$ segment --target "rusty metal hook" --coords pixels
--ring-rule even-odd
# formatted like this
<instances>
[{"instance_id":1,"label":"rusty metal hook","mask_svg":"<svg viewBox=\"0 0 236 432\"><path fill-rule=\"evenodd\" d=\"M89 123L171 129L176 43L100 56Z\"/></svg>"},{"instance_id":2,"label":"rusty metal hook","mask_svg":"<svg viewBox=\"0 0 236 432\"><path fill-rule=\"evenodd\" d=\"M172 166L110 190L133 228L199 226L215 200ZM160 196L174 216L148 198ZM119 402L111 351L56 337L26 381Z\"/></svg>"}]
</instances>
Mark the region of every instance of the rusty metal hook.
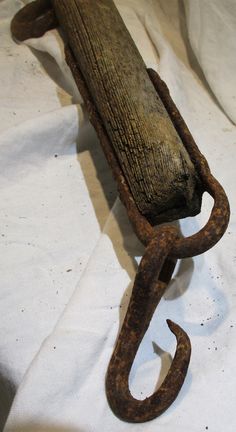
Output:
<instances>
[{"instance_id":1,"label":"rusty metal hook","mask_svg":"<svg viewBox=\"0 0 236 432\"><path fill-rule=\"evenodd\" d=\"M191 353L191 346L187 334L176 324L167 319L167 324L176 337L177 341L177 346L175 355L168 373L163 383L157 391L143 401L135 399L130 393L128 382L130 371L139 346L146 331L155 310L163 294L170 279L177 259L196 255L204 252L215 244L222 236L227 226L229 218L229 205L224 190L214 178L211 173L206 160L197 147L186 125L171 98L167 87L155 71L148 69L149 76L166 109L196 168L201 179L204 190L211 194L214 200L214 206L208 222L202 230L190 237L183 239L175 228L169 226L159 228L156 232L151 224L139 211L135 203L98 112L71 50L67 46L65 50L66 58L87 108L91 122L94 126L99 137L105 154L117 181L120 197L126 207L128 215L139 238L146 247L145 252L140 264L135 280L130 302L125 319L110 362L106 379L106 390L109 403L115 414L122 419L131 422L142 422L150 420L156 417L166 410L176 398L183 384L187 371ZM46 31L56 26L57 21L49 0L38 0L29 4L16 15L12 22L11 28L13 36L21 41L27 38L40 36Z\"/></svg>"},{"instance_id":2,"label":"rusty metal hook","mask_svg":"<svg viewBox=\"0 0 236 432\"><path fill-rule=\"evenodd\" d=\"M128 381L130 372L136 353L150 322L152 316L161 298L170 279L177 259L197 255L206 251L219 241L227 228L230 212L228 200L222 187L211 174L206 160L197 147L186 125L171 98L167 87L154 71L148 70L149 76L159 93L172 121L183 141L193 162L197 168L205 190L214 198L214 205L208 221L205 226L196 234L187 238L181 238L177 230L172 227L161 227L156 231L147 219L140 213L132 196L99 115L92 101L91 96L70 49L66 47L66 58L82 96L85 101L91 122L95 128L108 161L118 185L119 195L126 208L128 216L139 239L146 247L135 281L129 307L112 356L110 361L106 378L106 392L109 403L115 414L123 420L130 422L143 422L153 419L165 411L176 398L183 384L187 371L191 353L191 346L187 334L176 324L167 319L170 330L175 334L177 341L177 350L170 369L162 385L153 395L142 401L134 399L129 390ZM149 268L151 272L148 276ZM138 315L139 319L134 317Z\"/></svg>"},{"instance_id":3,"label":"rusty metal hook","mask_svg":"<svg viewBox=\"0 0 236 432\"><path fill-rule=\"evenodd\" d=\"M167 376L161 386L155 393L144 400L137 400L130 393L128 381L131 368L137 351L156 308L163 295L167 285L166 281L161 280L166 278L161 276L161 270L164 269L169 254L178 235L178 231L173 227L168 226L160 228L148 245L142 259L136 276L130 301L121 331L108 368L106 380L106 391L109 404L116 415L123 420L130 422L144 422L152 419L158 416L162 413L170 406L177 396L181 388L185 378L190 360L191 350L190 340L184 330L172 321L167 320L167 324L177 340L177 346L175 355Z\"/></svg>"}]
</instances>

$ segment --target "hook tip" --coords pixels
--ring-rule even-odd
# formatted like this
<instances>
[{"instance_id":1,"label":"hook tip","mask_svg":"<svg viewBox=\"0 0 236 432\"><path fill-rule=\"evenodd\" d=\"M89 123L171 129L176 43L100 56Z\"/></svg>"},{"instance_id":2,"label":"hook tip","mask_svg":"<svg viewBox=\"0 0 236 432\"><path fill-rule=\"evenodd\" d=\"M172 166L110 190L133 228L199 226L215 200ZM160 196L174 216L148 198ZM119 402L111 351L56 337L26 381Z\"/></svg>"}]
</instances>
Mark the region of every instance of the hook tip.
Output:
<instances>
[{"instance_id":1,"label":"hook tip","mask_svg":"<svg viewBox=\"0 0 236 432\"><path fill-rule=\"evenodd\" d=\"M168 326L172 333L175 333L173 334L177 335L177 333L180 327L174 322L172 320L168 319L166 321Z\"/></svg>"},{"instance_id":2,"label":"hook tip","mask_svg":"<svg viewBox=\"0 0 236 432\"><path fill-rule=\"evenodd\" d=\"M188 352L188 356L190 359L191 349L191 343L189 337L185 331L177 324L171 320L169 319L166 320L168 326L171 331L175 336L178 342L178 344L177 351L180 347L185 347L185 351Z\"/></svg>"}]
</instances>

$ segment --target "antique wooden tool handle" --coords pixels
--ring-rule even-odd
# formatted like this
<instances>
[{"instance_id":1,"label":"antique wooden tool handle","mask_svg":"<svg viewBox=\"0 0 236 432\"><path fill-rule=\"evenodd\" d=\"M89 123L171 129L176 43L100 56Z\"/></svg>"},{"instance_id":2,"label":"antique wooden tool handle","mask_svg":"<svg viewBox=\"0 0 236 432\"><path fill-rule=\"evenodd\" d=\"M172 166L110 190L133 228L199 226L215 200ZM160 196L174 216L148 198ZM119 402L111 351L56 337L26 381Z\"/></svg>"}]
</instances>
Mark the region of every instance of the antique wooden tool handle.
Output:
<instances>
[{"instance_id":1,"label":"antique wooden tool handle","mask_svg":"<svg viewBox=\"0 0 236 432\"><path fill-rule=\"evenodd\" d=\"M187 152L167 113L165 108L148 75L145 64L112 0L40 0L28 4L29 12L34 19L39 10L34 10L34 4L44 12L37 19L23 26L22 22L27 14L26 7L22 18L12 22L13 34L21 39L28 35L35 36L42 34L48 22L50 29L55 21L55 15L64 34L76 64L85 81L91 97L101 118L123 173L139 211L153 224L197 214L200 210L202 190L199 178Z\"/></svg>"},{"instance_id":2,"label":"antique wooden tool handle","mask_svg":"<svg viewBox=\"0 0 236 432\"><path fill-rule=\"evenodd\" d=\"M60 25L65 34L79 69L83 76L101 118L137 206L143 215L153 223L176 219L198 213L200 208L201 190L196 172L188 154L169 117L160 98L159 98L147 73L145 65L113 2L109 0L90 1L86 0L51 0Z\"/></svg>"}]
</instances>

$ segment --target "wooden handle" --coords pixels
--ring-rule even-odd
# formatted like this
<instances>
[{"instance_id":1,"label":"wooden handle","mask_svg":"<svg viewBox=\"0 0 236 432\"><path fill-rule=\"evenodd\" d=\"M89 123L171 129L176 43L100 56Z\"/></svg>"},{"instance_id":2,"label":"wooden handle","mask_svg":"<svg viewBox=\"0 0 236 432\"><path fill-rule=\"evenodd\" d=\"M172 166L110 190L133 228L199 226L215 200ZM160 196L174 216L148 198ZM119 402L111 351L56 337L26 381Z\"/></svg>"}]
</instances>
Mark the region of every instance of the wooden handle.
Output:
<instances>
[{"instance_id":1,"label":"wooden handle","mask_svg":"<svg viewBox=\"0 0 236 432\"><path fill-rule=\"evenodd\" d=\"M177 219L180 208L183 216L183 208L186 208L186 216L196 214L199 210L200 202L196 187L198 180L194 167L185 148L169 118L167 113L151 82L142 59L113 2L108 0L52 0L53 7L75 59L90 91L91 96L100 115L131 191L137 205L143 215L155 222L161 214L168 214L167 219Z\"/></svg>"},{"instance_id":2,"label":"wooden handle","mask_svg":"<svg viewBox=\"0 0 236 432\"><path fill-rule=\"evenodd\" d=\"M85 81L89 95L89 102L95 106L109 139L110 143L139 211L153 224L196 214L200 211L202 190L201 184L194 166L185 148L168 115L164 106L149 77L144 63L112 0L36 0L20 10L12 20L11 28L13 36L19 40L39 36L59 23L63 31L66 42L72 53L73 63L72 68Z\"/></svg>"}]
</instances>

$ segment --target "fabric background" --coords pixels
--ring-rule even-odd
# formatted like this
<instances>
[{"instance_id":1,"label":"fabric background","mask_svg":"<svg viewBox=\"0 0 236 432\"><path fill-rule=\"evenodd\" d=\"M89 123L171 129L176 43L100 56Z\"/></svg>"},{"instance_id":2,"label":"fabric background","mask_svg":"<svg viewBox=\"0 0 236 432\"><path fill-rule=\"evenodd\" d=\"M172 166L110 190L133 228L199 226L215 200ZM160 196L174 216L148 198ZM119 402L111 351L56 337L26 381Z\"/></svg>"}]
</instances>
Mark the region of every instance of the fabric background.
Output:
<instances>
[{"instance_id":1,"label":"fabric background","mask_svg":"<svg viewBox=\"0 0 236 432\"><path fill-rule=\"evenodd\" d=\"M15 0L1 0L0 5L0 81L1 85L0 124L1 225L0 358L0 421L3 432L82 432L163 431L167 432L234 431L236 426L235 406L236 310L235 277L236 248L235 179L236 114L235 93L235 49L236 9L234 0L115 0L118 8L147 65L157 70L168 85L173 98L190 129L200 149L208 159L212 172L225 188L231 205L231 221L225 236L212 250L201 256L180 262L164 298L159 305L135 359L130 378L132 395L142 399L151 394L165 376L175 351L175 339L166 326L166 318L172 319L185 329L192 341L192 356L186 380L178 398L162 416L148 423L136 425L124 423L116 418L108 407L104 389L105 372L127 307L134 276L144 249L133 233L124 208L117 197L116 188L95 134L87 119L83 104L64 59L63 43L55 29L41 38L18 45L11 40L9 25L12 16L26 2ZM182 232L187 236L203 226L210 212L212 200L205 194L200 216L181 221Z\"/></svg>"}]
</instances>

